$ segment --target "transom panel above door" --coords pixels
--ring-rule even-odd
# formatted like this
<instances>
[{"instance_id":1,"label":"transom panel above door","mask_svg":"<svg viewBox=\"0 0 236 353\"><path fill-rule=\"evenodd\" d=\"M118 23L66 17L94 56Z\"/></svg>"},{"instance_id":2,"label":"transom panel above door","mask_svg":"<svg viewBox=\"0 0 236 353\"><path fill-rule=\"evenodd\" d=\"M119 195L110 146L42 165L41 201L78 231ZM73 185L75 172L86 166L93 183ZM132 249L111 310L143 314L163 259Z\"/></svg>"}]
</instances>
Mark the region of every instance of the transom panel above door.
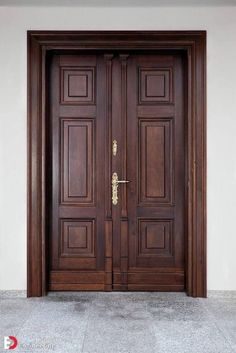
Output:
<instances>
[{"instance_id":1,"label":"transom panel above door","mask_svg":"<svg viewBox=\"0 0 236 353\"><path fill-rule=\"evenodd\" d=\"M50 258L49 289L57 290L184 290L185 282L184 225L185 180L184 95L183 61L180 54L147 55L122 53L118 54L80 55L54 55L51 64L50 118L51 124L50 143L51 167L50 190L51 206L49 235L50 239Z\"/></svg>"}]
</instances>

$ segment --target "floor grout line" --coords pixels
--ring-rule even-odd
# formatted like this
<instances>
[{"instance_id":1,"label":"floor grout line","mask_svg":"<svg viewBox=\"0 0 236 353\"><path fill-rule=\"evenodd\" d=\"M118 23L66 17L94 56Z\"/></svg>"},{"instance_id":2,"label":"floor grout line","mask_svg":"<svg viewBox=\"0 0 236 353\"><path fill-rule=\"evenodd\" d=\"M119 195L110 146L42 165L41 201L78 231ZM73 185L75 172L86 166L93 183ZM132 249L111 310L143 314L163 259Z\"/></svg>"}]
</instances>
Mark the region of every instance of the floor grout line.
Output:
<instances>
[{"instance_id":1,"label":"floor grout line","mask_svg":"<svg viewBox=\"0 0 236 353\"><path fill-rule=\"evenodd\" d=\"M85 341L86 340L89 326L91 314L91 307L92 307L94 302L94 298L93 297L92 304L89 308L89 311L87 321L84 335L82 344L81 353L85 352L84 351Z\"/></svg>"}]
</instances>

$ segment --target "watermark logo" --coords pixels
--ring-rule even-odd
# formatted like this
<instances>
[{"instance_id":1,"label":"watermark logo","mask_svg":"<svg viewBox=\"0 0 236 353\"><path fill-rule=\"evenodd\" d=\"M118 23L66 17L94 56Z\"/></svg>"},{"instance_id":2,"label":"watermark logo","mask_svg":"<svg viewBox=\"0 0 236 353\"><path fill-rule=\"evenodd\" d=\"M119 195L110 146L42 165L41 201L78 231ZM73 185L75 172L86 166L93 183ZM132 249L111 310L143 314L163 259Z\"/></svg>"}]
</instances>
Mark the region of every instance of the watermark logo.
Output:
<instances>
[{"instance_id":1,"label":"watermark logo","mask_svg":"<svg viewBox=\"0 0 236 353\"><path fill-rule=\"evenodd\" d=\"M16 338L17 337L11 336L5 336L4 339L4 349L8 350L11 349L11 350L16 348L18 344L18 342Z\"/></svg>"}]
</instances>

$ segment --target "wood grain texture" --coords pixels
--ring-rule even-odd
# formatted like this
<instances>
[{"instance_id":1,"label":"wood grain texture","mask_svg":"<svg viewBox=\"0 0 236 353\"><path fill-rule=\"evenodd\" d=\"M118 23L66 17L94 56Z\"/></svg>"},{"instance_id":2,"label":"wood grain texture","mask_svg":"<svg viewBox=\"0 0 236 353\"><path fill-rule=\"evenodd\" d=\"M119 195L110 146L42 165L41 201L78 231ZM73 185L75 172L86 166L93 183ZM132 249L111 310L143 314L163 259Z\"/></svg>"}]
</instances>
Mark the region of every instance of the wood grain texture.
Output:
<instances>
[{"instance_id":1,"label":"wood grain texture","mask_svg":"<svg viewBox=\"0 0 236 353\"><path fill-rule=\"evenodd\" d=\"M160 203L169 204L173 203L172 196L173 198L173 184L174 180L172 171L173 167L173 118L154 118L150 119L144 118L139 118L139 186L138 184L139 192L139 201L140 205Z\"/></svg>"},{"instance_id":2,"label":"wood grain texture","mask_svg":"<svg viewBox=\"0 0 236 353\"><path fill-rule=\"evenodd\" d=\"M200 31L108 31L80 31L28 31L28 38L28 228L28 267L27 290L28 296L41 296L45 294L47 286L47 249L46 232L48 228L48 216L46 204L46 178L45 169L47 156L45 147L47 135L46 125L47 111L47 60L53 50L98 50L125 50L130 52L134 50L177 50L186 54L185 66L186 70L187 98L185 109L187 119L186 138L187 143L186 156L186 181L188 188L186 199L186 214L187 224L186 228L187 240L186 252L187 260L187 294L196 297L206 297L206 291L206 31ZM167 290L165 286L155 285L149 286L149 290ZM128 290L143 290L142 286L135 284L128 286ZM158 95L163 84L159 83L158 92L149 87L149 94ZM171 108L162 107L162 116L169 116ZM91 285L91 289L104 290L104 284ZM75 113L72 108L67 110L68 116L64 113L64 117L72 117ZM177 290L184 290L176 284L172 289ZM145 104L137 110L145 112ZM89 106L84 109L91 112L93 107ZM155 112L150 110L149 114L151 118ZM78 285L77 289L84 289L83 285ZM150 79L149 86L154 83ZM160 215L164 212L160 209Z\"/></svg>"},{"instance_id":3,"label":"wood grain texture","mask_svg":"<svg viewBox=\"0 0 236 353\"><path fill-rule=\"evenodd\" d=\"M62 289L62 283L69 285L69 280L73 271L77 270L77 279L76 288L80 283L80 274L86 271L90 280L89 284L97 285L99 278L95 276L91 277L90 272L98 273L105 270L105 194L104 165L98 162L103 159L107 148L105 136L105 121L104 116L105 102L103 93L106 79L104 75L105 62L101 55L61 55L57 54L52 56L50 72L50 117L48 126L51 145L47 145L47 152L51 155L51 159L48 163L48 169L52 168L51 180L49 176L49 185L47 198L49 202L48 208L51 215L49 222L49 257L48 262L49 286L57 287L58 283ZM83 116L84 107L92 104L96 104L96 113L86 109L87 116ZM62 104L65 116L67 108L70 112L71 118L61 117L60 113ZM60 272L61 276L54 277L50 274L55 271ZM89 92L93 92L93 100L85 98L90 96ZM89 78L89 72L93 72L92 77ZM103 275L103 285L106 279ZM70 283L72 289L74 281ZM75 79L69 80L72 75ZM61 282L56 283L59 277ZM64 98L68 96L69 102ZM73 116L71 109L73 104Z\"/></svg>"},{"instance_id":4,"label":"wood grain texture","mask_svg":"<svg viewBox=\"0 0 236 353\"><path fill-rule=\"evenodd\" d=\"M112 233L113 235L112 226L112 220L106 220L105 223L105 287L105 291L112 291L112 245Z\"/></svg>"},{"instance_id":5,"label":"wood grain texture","mask_svg":"<svg viewBox=\"0 0 236 353\"><path fill-rule=\"evenodd\" d=\"M162 280L162 284L171 291L173 287L173 277L163 276L160 272L153 276L149 276L150 272L154 273L161 268L164 274L167 268L172 268L172 272L182 270L181 283L183 289L185 285L185 271L186 265L184 247L185 249L185 195L187 191L185 183L185 141L184 134L185 130L184 95L185 89L182 56L176 53L162 55L148 54L130 55L127 80L128 84L127 90L129 95L127 111L128 119L127 127L128 131L127 161L129 178L132 182L128 190L128 213L130 221L129 234L129 255L128 286L130 270L134 273L142 269L146 272L146 276L141 277L138 273L136 285L142 285L142 288L151 286L156 281ZM145 112L142 116L138 115L137 105L140 104L136 87L139 86L139 92L147 89L148 85L144 86L139 72L149 72L150 77L159 72L168 71L173 72L168 79L168 92L170 86L174 92L168 95L173 97L164 103L174 105L173 115L168 117L161 117L158 111L159 104L164 102L156 99L155 92L157 80L152 81L152 85L148 100L140 103L145 105ZM155 106L157 115L152 117L146 117L145 113L149 111L149 106ZM163 85L163 96L165 93L165 79ZM159 85L156 94L160 91ZM137 142L137 129L139 130Z\"/></svg>"},{"instance_id":6,"label":"wood grain texture","mask_svg":"<svg viewBox=\"0 0 236 353\"><path fill-rule=\"evenodd\" d=\"M60 143L61 147L61 173L60 177L61 183L61 203L66 204L71 203L79 205L85 203L94 205L94 185L95 177L94 172L95 159L94 136L94 127L95 123L94 120L78 119L61 119L60 129L61 137Z\"/></svg>"}]
</instances>

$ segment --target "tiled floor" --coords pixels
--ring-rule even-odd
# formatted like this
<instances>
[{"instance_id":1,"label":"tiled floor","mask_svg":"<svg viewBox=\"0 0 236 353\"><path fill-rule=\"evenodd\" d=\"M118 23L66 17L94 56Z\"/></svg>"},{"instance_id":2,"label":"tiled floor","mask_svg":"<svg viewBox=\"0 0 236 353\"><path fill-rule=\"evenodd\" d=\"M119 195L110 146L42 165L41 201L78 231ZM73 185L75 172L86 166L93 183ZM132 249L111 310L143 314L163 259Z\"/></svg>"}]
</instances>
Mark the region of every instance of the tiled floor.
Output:
<instances>
[{"instance_id":1,"label":"tiled floor","mask_svg":"<svg viewBox=\"0 0 236 353\"><path fill-rule=\"evenodd\" d=\"M2 292L0 296L0 342L4 342L2 337L12 335L17 337L19 345L15 352L54 353L157 353L231 353L236 352L236 293L226 295L221 293L212 295L207 299L192 299L181 293L63 293L53 293L43 298L27 298L11 296ZM0 352L4 352L3 344L1 344Z\"/></svg>"}]
</instances>

